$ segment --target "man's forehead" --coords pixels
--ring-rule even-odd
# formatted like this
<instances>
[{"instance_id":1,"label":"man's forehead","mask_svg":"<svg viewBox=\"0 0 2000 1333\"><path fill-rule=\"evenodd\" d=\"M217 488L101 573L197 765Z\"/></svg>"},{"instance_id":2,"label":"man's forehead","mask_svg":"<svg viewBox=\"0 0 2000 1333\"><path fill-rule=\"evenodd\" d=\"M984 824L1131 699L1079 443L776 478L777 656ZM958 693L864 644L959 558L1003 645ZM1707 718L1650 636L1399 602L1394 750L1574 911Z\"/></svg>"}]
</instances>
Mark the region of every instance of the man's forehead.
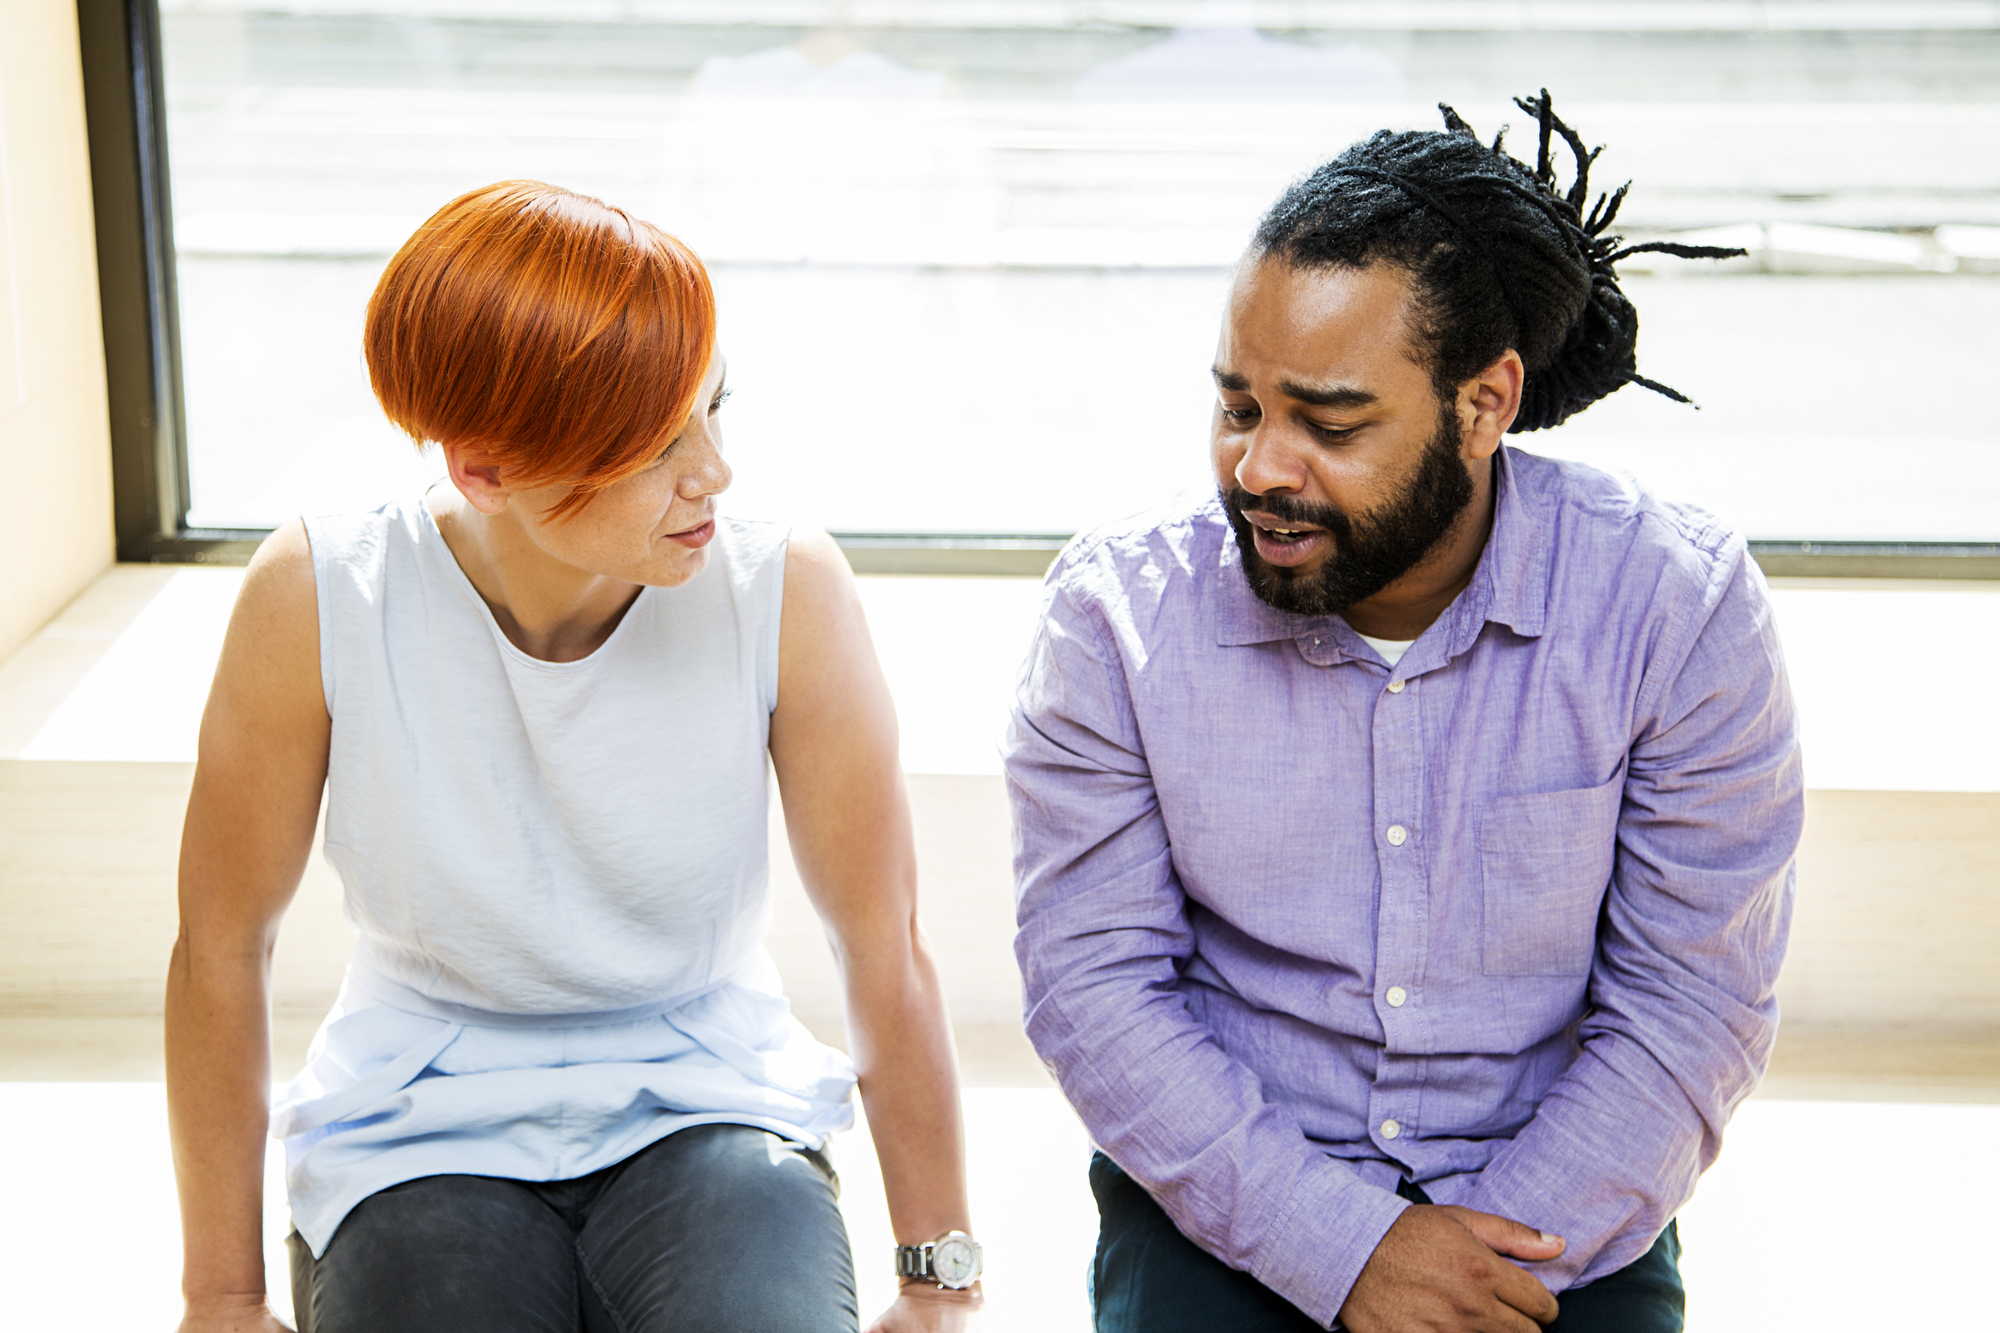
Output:
<instances>
[{"instance_id":1,"label":"man's forehead","mask_svg":"<svg viewBox=\"0 0 2000 1333\"><path fill-rule=\"evenodd\" d=\"M1247 256L1238 263L1232 280L1230 300L1233 308L1249 302L1282 301L1290 307L1325 315L1352 314L1367 318L1401 318L1402 308L1412 288L1411 274L1399 264L1381 260L1363 265L1295 263L1284 257L1267 254L1253 259Z\"/></svg>"},{"instance_id":2,"label":"man's forehead","mask_svg":"<svg viewBox=\"0 0 2000 1333\"><path fill-rule=\"evenodd\" d=\"M1231 389L1231 379L1272 381L1300 401L1333 406L1351 406L1378 399L1392 383L1424 374L1410 354L1403 309L1408 290L1407 277L1389 264L1362 268L1300 268L1267 256L1259 262L1240 265L1231 293L1214 368L1218 384Z\"/></svg>"}]
</instances>

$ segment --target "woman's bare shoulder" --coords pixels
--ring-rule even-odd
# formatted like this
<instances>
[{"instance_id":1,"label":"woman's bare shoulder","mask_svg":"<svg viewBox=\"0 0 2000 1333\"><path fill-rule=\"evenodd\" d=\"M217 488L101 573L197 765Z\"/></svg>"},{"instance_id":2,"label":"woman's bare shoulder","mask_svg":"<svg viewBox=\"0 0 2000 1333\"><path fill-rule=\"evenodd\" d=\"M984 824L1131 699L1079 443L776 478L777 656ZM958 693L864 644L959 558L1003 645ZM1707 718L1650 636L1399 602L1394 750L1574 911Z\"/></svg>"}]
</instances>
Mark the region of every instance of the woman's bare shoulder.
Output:
<instances>
[{"instance_id":1,"label":"woman's bare shoulder","mask_svg":"<svg viewBox=\"0 0 2000 1333\"><path fill-rule=\"evenodd\" d=\"M788 585L794 572L801 572L809 580L833 580L840 583L851 583L851 570L835 539L825 530L809 525L796 525L790 529L786 553Z\"/></svg>"},{"instance_id":2,"label":"woman's bare shoulder","mask_svg":"<svg viewBox=\"0 0 2000 1333\"><path fill-rule=\"evenodd\" d=\"M318 625L316 579L309 535L302 519L295 519L273 532L259 547L250 560L232 620L243 618L253 619L264 631L295 634L308 630L316 642Z\"/></svg>"},{"instance_id":3,"label":"woman's bare shoulder","mask_svg":"<svg viewBox=\"0 0 2000 1333\"><path fill-rule=\"evenodd\" d=\"M252 557L231 616L211 700L211 712L240 719L274 721L273 715L325 713L320 681L320 653L316 579L309 536L302 520L294 520L271 534Z\"/></svg>"},{"instance_id":4,"label":"woman's bare shoulder","mask_svg":"<svg viewBox=\"0 0 2000 1333\"><path fill-rule=\"evenodd\" d=\"M828 629L860 613L859 595L851 569L834 539L826 531L806 525L791 529L785 556L783 615L786 633Z\"/></svg>"},{"instance_id":5,"label":"woman's bare shoulder","mask_svg":"<svg viewBox=\"0 0 2000 1333\"><path fill-rule=\"evenodd\" d=\"M839 547L826 532L808 527L793 528L787 549L780 640L780 699L801 703L830 704L879 673L856 580Z\"/></svg>"}]
</instances>

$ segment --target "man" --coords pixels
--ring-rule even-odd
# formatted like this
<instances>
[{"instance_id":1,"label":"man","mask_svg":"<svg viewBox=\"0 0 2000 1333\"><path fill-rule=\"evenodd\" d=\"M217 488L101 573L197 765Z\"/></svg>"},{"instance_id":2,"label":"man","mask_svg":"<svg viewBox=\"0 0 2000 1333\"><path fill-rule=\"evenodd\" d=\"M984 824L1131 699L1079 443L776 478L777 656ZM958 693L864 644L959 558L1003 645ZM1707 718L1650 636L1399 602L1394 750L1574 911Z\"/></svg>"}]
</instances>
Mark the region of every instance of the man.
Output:
<instances>
[{"instance_id":1,"label":"man","mask_svg":"<svg viewBox=\"0 0 2000 1333\"><path fill-rule=\"evenodd\" d=\"M1445 133L1379 133L1290 189L1261 223L1230 293L1214 369L1217 500L1084 536L1059 559L1008 737L1028 1032L1102 1150L1090 1168L1102 1224L1092 1275L1097 1327L1110 1333L1237 1329L1675 1331L1683 1306L1673 1219L1768 1060L1803 804L1794 718L1763 580L1740 539L1699 511L1659 501L1603 473L1503 447L1505 432L1549 427L1627 382L1667 391L1636 375L1636 314L1617 286L1605 201L1584 220L1587 156L1543 96L1520 104L1541 121L1537 168L1481 144L1447 107ZM1558 196L1548 158L1552 133L1576 151L1578 182Z\"/></svg>"}]
</instances>

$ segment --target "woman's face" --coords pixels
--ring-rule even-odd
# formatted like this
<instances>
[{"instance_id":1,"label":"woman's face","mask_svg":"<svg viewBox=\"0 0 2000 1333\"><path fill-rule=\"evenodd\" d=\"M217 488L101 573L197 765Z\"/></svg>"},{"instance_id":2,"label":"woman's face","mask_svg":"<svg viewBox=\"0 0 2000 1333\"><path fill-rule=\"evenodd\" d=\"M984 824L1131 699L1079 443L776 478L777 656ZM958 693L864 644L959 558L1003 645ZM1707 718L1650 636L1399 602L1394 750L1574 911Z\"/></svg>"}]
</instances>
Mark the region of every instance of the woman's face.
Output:
<instances>
[{"instance_id":1,"label":"woman's face","mask_svg":"<svg viewBox=\"0 0 2000 1333\"><path fill-rule=\"evenodd\" d=\"M679 433L650 466L595 494L588 503L564 516L551 517L549 511L571 492L567 485L511 492L507 504L534 545L555 560L593 574L638 584L667 587L682 585L704 569L716 522L715 497L729 486L733 473L723 458L719 411L726 396L726 363L719 352L713 358L694 409Z\"/></svg>"}]
</instances>

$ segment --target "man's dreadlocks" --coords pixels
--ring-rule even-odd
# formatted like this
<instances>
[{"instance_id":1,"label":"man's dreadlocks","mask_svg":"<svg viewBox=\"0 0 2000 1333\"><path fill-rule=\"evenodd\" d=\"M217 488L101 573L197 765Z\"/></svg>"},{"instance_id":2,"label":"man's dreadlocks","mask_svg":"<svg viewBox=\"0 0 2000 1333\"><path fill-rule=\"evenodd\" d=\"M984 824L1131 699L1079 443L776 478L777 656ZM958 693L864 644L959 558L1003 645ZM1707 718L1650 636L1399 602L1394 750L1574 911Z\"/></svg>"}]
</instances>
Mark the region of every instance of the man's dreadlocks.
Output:
<instances>
[{"instance_id":1,"label":"man's dreadlocks","mask_svg":"<svg viewBox=\"0 0 2000 1333\"><path fill-rule=\"evenodd\" d=\"M1303 268L1396 264L1411 275L1420 349L1440 396L1448 396L1512 347L1527 369L1520 411L1510 429L1517 432L1551 427L1630 382L1687 403L1679 392L1637 374L1637 311L1619 287L1614 265L1631 254L1651 251L1691 258L1721 258L1744 254L1742 250L1655 242L1619 248L1622 237L1606 234L1630 186L1600 197L1585 218L1589 168L1602 148L1586 151L1579 135L1554 114L1547 90L1515 103L1539 123L1539 153L1533 168L1502 150L1503 129L1489 148L1450 106L1440 103L1445 131L1377 132L1289 188L1259 223L1252 249ZM1558 134L1573 154L1575 179L1566 193L1558 193L1550 149Z\"/></svg>"}]
</instances>

